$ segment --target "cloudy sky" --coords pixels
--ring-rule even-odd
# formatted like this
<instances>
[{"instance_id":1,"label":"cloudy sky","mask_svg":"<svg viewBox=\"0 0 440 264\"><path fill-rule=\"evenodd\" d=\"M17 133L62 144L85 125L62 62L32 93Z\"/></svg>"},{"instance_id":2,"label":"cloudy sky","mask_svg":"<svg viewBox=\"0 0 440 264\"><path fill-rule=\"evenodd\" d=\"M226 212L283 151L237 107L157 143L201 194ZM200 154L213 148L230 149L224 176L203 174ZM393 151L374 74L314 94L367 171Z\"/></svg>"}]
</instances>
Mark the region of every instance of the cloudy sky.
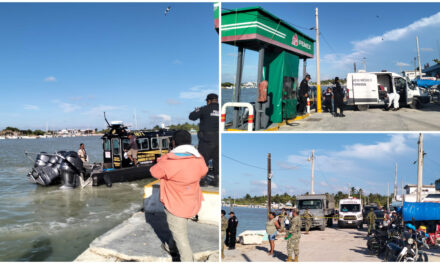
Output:
<instances>
[{"instance_id":1,"label":"cloudy sky","mask_svg":"<svg viewBox=\"0 0 440 264\"><path fill-rule=\"evenodd\" d=\"M433 64L432 59L440 58L440 3L283 3L223 3L222 8L230 9L253 6L260 6L294 26L314 39L316 32L309 29L315 26L315 8L319 8L319 25L321 33L320 41L321 63L321 81L337 76L345 78L348 73L353 71L353 63L357 64L358 69L364 69L362 62L364 57L368 71L380 71L384 69L396 72L414 69L414 59L417 55L416 50L416 36L419 36L422 68L425 63ZM235 77L237 48L226 44L222 44L222 81L233 81ZM258 54L253 51L246 51L243 81L256 81ZM316 59L308 60L308 71L312 76L312 81L316 81ZM302 62L299 67L302 75Z\"/></svg>"},{"instance_id":2,"label":"cloudy sky","mask_svg":"<svg viewBox=\"0 0 440 264\"><path fill-rule=\"evenodd\" d=\"M389 183L391 193L394 183L394 173L395 163L398 162L398 181L400 187L402 179L407 184L417 184L417 165L412 163L417 160L418 134L280 134L271 134L222 134L222 192L224 196L241 197L248 193L252 195L262 195L267 193L267 153L271 153L273 177L272 181L273 193L301 194L310 191L311 164L307 159L315 149L315 192L319 193L343 191L347 192L348 186L354 186L368 192L387 194L387 183ZM440 140L440 134L424 134L424 150L426 154L424 164L423 184L430 184L440 177Z\"/></svg>"},{"instance_id":3,"label":"cloudy sky","mask_svg":"<svg viewBox=\"0 0 440 264\"><path fill-rule=\"evenodd\" d=\"M89 3L39 3L0 3L0 10L0 91L0 129L9 126L34 129L45 128L47 123L50 129L73 128L105 128L102 112L106 111L109 120L121 120L128 124L133 124L136 110L139 128L150 127L156 124L186 122L190 111L203 104L207 93L218 91L218 33L214 30L213 3L184 4L178 3L171 4L171 12L164 16L164 11L170 4L166 3L95 4Z\"/></svg>"}]
</instances>

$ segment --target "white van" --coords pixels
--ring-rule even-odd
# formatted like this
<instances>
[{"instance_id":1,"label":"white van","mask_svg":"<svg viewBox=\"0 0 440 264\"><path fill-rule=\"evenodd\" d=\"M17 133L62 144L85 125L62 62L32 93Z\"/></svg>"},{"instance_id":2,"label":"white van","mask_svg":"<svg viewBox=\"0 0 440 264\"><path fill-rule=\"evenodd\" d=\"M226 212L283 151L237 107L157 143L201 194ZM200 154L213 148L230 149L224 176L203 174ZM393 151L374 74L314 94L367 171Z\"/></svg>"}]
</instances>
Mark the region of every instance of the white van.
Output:
<instances>
[{"instance_id":1,"label":"white van","mask_svg":"<svg viewBox=\"0 0 440 264\"><path fill-rule=\"evenodd\" d=\"M412 108L421 108L423 104L429 102L429 95L423 95L417 86L398 74L390 72L358 72L356 73L349 73L347 76L347 86L346 99L347 105L354 105L361 111L366 111L370 105L385 105L386 95L388 93L393 93L398 92L400 96L399 103L400 106L409 106ZM385 90L381 90L382 87Z\"/></svg>"},{"instance_id":2,"label":"white van","mask_svg":"<svg viewBox=\"0 0 440 264\"><path fill-rule=\"evenodd\" d=\"M339 209L338 226L341 227L351 226L354 227L361 228L363 223L362 204L361 200L356 198L348 198L346 199L341 199L339 203Z\"/></svg>"}]
</instances>

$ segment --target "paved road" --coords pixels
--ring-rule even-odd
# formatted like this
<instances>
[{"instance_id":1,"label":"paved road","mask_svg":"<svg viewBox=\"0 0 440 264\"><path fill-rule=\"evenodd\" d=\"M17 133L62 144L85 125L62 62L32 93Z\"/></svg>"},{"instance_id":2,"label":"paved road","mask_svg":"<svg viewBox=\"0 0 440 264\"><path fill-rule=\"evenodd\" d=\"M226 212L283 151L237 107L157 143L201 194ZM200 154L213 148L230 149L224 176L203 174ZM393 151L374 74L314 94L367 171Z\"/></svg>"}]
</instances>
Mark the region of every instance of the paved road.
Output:
<instances>
[{"instance_id":1,"label":"paved road","mask_svg":"<svg viewBox=\"0 0 440 264\"><path fill-rule=\"evenodd\" d=\"M352 109L348 109L343 112L347 116L343 118L337 118L333 117L328 113L317 114L312 112L311 116L303 120L296 121L294 126L285 125L279 128L280 131L440 131L440 105L436 104L426 104L423 108L418 110L407 107L402 108L398 111L384 111L383 108L371 108L366 111L356 111Z\"/></svg>"},{"instance_id":2,"label":"paved road","mask_svg":"<svg viewBox=\"0 0 440 264\"><path fill-rule=\"evenodd\" d=\"M312 230L308 236L303 233L301 240L299 261L315 262L328 261L337 262L341 261L370 262L378 262L383 260L374 255L369 255L366 246L366 237L367 233L365 229L361 230L346 228L341 229L337 228L326 228L326 231ZM275 245L275 257L267 255L269 246L267 241L261 245L237 245L236 250L226 250L224 262L231 262L235 261L240 262L256 261L263 262L274 262L285 261L287 258L286 242L283 238L284 234L278 236ZM429 254L429 261L440 261L440 255L437 250Z\"/></svg>"}]
</instances>

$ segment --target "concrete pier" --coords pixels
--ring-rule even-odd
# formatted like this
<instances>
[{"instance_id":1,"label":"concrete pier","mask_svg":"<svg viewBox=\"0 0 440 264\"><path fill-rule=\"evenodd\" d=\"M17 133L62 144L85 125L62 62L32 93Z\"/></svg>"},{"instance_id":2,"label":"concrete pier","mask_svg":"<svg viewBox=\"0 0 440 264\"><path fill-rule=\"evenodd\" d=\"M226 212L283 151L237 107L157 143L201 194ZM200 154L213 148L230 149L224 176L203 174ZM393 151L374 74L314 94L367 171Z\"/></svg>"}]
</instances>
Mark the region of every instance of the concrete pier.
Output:
<instances>
[{"instance_id":1,"label":"concrete pier","mask_svg":"<svg viewBox=\"0 0 440 264\"><path fill-rule=\"evenodd\" d=\"M163 205L160 201L160 184L158 180L149 184L144 187L144 212L135 213L133 216L114 228L92 241L88 249L79 256L75 261L102 262L136 261L143 262L164 262L179 261L179 254L173 250L170 254L164 249L162 245L169 242L172 236L167 223ZM204 261L215 262L219 262L219 231L220 209L220 199L218 188L208 187L202 188L204 200L200 209L197 222L190 220L188 222L188 234L190 243L195 261L204 262Z\"/></svg>"},{"instance_id":2,"label":"concrete pier","mask_svg":"<svg viewBox=\"0 0 440 264\"><path fill-rule=\"evenodd\" d=\"M171 237L171 234L168 228L165 215L164 213L152 213L146 214L140 212L135 214L130 218L114 228L94 240L86 251L81 254L75 261L100 262L138 261L141 262L169 262L176 260L176 256L173 257L165 251L162 247L163 242L168 242ZM218 230L218 226L214 225L204 224L188 221L188 228L189 238L194 255L195 261L208 261L219 262Z\"/></svg>"}]
</instances>

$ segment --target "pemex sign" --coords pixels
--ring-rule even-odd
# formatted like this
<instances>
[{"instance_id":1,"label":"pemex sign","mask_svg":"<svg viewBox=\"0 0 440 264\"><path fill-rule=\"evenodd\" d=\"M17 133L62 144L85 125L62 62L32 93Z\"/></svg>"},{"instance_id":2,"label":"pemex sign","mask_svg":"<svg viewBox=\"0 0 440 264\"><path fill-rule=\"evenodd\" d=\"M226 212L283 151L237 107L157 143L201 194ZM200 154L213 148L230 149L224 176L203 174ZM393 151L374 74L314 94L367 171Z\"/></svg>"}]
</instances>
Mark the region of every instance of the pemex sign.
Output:
<instances>
[{"instance_id":1,"label":"pemex sign","mask_svg":"<svg viewBox=\"0 0 440 264\"><path fill-rule=\"evenodd\" d=\"M264 42L270 45L278 47L288 51L303 58L313 58L314 54L314 40L292 26L263 9L259 7L252 7L241 9L222 11L221 34L221 41L228 44L237 45L241 42L246 44L247 48L253 49L252 41Z\"/></svg>"}]
</instances>

